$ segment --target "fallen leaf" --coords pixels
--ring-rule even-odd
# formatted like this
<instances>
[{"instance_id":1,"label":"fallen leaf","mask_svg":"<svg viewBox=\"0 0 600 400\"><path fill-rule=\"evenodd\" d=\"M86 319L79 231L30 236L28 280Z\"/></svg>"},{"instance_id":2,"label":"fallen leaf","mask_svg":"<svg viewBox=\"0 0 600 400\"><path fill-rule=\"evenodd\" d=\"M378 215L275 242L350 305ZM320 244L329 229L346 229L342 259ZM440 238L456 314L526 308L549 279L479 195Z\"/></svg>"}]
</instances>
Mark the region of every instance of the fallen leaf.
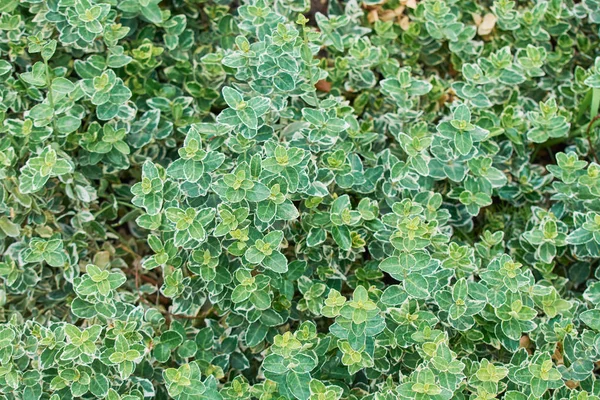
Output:
<instances>
[{"instance_id":1,"label":"fallen leaf","mask_svg":"<svg viewBox=\"0 0 600 400\"><path fill-rule=\"evenodd\" d=\"M529 336L525 334L526 335L522 335L519 341L519 346L520 348L524 348L530 353L531 353L530 348L531 342Z\"/></svg>"},{"instance_id":2,"label":"fallen leaf","mask_svg":"<svg viewBox=\"0 0 600 400\"><path fill-rule=\"evenodd\" d=\"M330 92L331 88L331 83L325 80L320 80L315 84L315 88L320 91L323 92Z\"/></svg>"},{"instance_id":3,"label":"fallen leaf","mask_svg":"<svg viewBox=\"0 0 600 400\"><path fill-rule=\"evenodd\" d=\"M386 21L390 21L398 17L401 17L405 9L405 7L404 6L400 6L393 10L385 10L383 14L380 16L381 20Z\"/></svg>"},{"instance_id":4,"label":"fallen leaf","mask_svg":"<svg viewBox=\"0 0 600 400\"><path fill-rule=\"evenodd\" d=\"M403 29L405 31L409 29L410 21L408 16L403 16L401 19L399 24L402 30Z\"/></svg>"},{"instance_id":5,"label":"fallen leaf","mask_svg":"<svg viewBox=\"0 0 600 400\"><path fill-rule=\"evenodd\" d=\"M481 36L485 36L490 34L494 28L497 21L497 17L494 14L488 13L483 18L480 24L478 24L478 34Z\"/></svg>"},{"instance_id":6,"label":"fallen leaf","mask_svg":"<svg viewBox=\"0 0 600 400\"><path fill-rule=\"evenodd\" d=\"M372 24L377 21L379 20L378 10L377 9L373 9L368 13L367 17L368 21Z\"/></svg>"},{"instance_id":7,"label":"fallen leaf","mask_svg":"<svg viewBox=\"0 0 600 400\"><path fill-rule=\"evenodd\" d=\"M405 6L412 9L416 9L417 7L417 0L404 0L400 2L402 3L401 4L407 5Z\"/></svg>"},{"instance_id":8,"label":"fallen leaf","mask_svg":"<svg viewBox=\"0 0 600 400\"><path fill-rule=\"evenodd\" d=\"M579 382L571 380L567 380L565 383L565 385L571 389L574 389L579 386Z\"/></svg>"}]
</instances>

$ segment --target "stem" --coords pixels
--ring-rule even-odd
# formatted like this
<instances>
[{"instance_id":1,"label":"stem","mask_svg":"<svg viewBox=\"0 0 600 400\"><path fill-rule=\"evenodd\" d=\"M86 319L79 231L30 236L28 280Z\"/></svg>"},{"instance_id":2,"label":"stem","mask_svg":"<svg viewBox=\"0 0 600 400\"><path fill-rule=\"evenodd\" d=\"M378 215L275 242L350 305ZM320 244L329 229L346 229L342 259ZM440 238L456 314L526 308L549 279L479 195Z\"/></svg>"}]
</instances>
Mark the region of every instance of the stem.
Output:
<instances>
[{"instance_id":1,"label":"stem","mask_svg":"<svg viewBox=\"0 0 600 400\"><path fill-rule=\"evenodd\" d=\"M139 293L140 283L140 264L139 259L135 259L134 261L135 279L135 283L136 291L139 298L140 296L140 291Z\"/></svg>"},{"instance_id":2,"label":"stem","mask_svg":"<svg viewBox=\"0 0 600 400\"><path fill-rule=\"evenodd\" d=\"M591 120L587 128L586 133L587 139L590 147L590 151L593 157L597 163L599 162L592 140L591 135L591 131L595 121L600 118L598 113L600 106L600 88L594 88L593 91L591 104L590 113Z\"/></svg>"},{"instance_id":3,"label":"stem","mask_svg":"<svg viewBox=\"0 0 600 400\"><path fill-rule=\"evenodd\" d=\"M47 91L49 104L52 109L53 116L52 120L52 124L54 132L55 133L57 132L56 119L54 118L55 114L54 102L53 93L51 86L50 68L48 62L48 60L44 58L44 62L46 70L46 82L48 89L48 93Z\"/></svg>"},{"instance_id":4,"label":"stem","mask_svg":"<svg viewBox=\"0 0 600 400\"><path fill-rule=\"evenodd\" d=\"M590 117L591 119L587 126L585 134L589 145L591 154L596 162L600 163L597 155L595 151L591 136L592 129L594 125L600 118L599 109L600 111L600 88L594 88L589 92L587 93L580 107L578 119L582 116L584 111L588 104L590 105ZM531 158L533 161L539 149L544 149L566 141L576 136L579 136L582 131L578 130L577 133L571 131L567 137L553 139L537 146Z\"/></svg>"},{"instance_id":5,"label":"stem","mask_svg":"<svg viewBox=\"0 0 600 400\"><path fill-rule=\"evenodd\" d=\"M140 209L139 208L127 202L119 200L117 200L117 204L124 205L122 206L128 207L134 210Z\"/></svg>"},{"instance_id":6,"label":"stem","mask_svg":"<svg viewBox=\"0 0 600 400\"><path fill-rule=\"evenodd\" d=\"M590 147L589 151L590 151L594 159L597 163L600 163L600 162L596 154L593 143L591 137L591 130L595 122L600 119L600 115L596 115L598 110L596 110L596 114L591 120L588 125L586 132L586 136Z\"/></svg>"},{"instance_id":7,"label":"stem","mask_svg":"<svg viewBox=\"0 0 600 400\"><path fill-rule=\"evenodd\" d=\"M584 115L591 103L594 90L595 89L590 89L585 95L579 106L576 120L579 121Z\"/></svg>"},{"instance_id":8,"label":"stem","mask_svg":"<svg viewBox=\"0 0 600 400\"><path fill-rule=\"evenodd\" d=\"M590 113L591 118L594 119L598 115L598 111L600 106L600 88L594 88L593 91L591 104Z\"/></svg>"},{"instance_id":9,"label":"stem","mask_svg":"<svg viewBox=\"0 0 600 400\"><path fill-rule=\"evenodd\" d=\"M114 234L120 241L119 245L117 247L121 248L122 249L134 257L134 260L139 260L143 257L142 256L138 254L129 247L126 243L126 239L113 228L109 225L106 225L107 230Z\"/></svg>"},{"instance_id":10,"label":"stem","mask_svg":"<svg viewBox=\"0 0 600 400\"><path fill-rule=\"evenodd\" d=\"M98 211L94 213L94 217L96 217L105 211L111 208L112 206L113 205L108 205L104 207Z\"/></svg>"}]
</instances>

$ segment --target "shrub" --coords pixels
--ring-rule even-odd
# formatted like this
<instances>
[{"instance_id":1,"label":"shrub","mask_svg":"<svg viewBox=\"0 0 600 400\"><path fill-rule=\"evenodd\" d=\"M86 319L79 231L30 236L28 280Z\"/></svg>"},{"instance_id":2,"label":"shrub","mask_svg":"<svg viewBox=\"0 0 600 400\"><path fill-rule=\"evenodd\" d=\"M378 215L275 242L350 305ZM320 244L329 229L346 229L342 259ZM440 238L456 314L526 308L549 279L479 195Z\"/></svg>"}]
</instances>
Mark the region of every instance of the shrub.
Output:
<instances>
[{"instance_id":1,"label":"shrub","mask_svg":"<svg viewBox=\"0 0 600 400\"><path fill-rule=\"evenodd\" d=\"M598 0L498 1L440 0L279 0L211 1L189 0L1 0L0 5L0 252L0 399L296 399L300 400L599 399L598 366L600 359L600 114L600 4Z\"/></svg>"}]
</instances>

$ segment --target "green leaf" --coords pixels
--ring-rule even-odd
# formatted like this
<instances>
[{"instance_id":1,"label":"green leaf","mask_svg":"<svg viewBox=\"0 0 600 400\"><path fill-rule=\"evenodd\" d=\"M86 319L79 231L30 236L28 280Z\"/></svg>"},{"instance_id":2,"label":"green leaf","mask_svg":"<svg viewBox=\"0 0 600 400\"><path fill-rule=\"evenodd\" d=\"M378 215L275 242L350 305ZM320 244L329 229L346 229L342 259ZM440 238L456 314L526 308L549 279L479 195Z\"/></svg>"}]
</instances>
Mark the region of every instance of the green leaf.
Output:
<instances>
[{"instance_id":1,"label":"green leaf","mask_svg":"<svg viewBox=\"0 0 600 400\"><path fill-rule=\"evenodd\" d=\"M429 287L428 283L426 279L420 275L415 273L412 273L403 279L403 285L405 290L411 297L423 299L428 297L430 295L428 287Z\"/></svg>"},{"instance_id":2,"label":"green leaf","mask_svg":"<svg viewBox=\"0 0 600 400\"><path fill-rule=\"evenodd\" d=\"M252 264L259 264L264 260L265 256L265 255L254 246L250 246L246 251L244 256L247 261Z\"/></svg>"},{"instance_id":3,"label":"green leaf","mask_svg":"<svg viewBox=\"0 0 600 400\"><path fill-rule=\"evenodd\" d=\"M115 104L109 103L106 103L99 105L96 110L96 113L99 120L106 121L110 120L113 118L117 116L119 110L119 106Z\"/></svg>"},{"instance_id":4,"label":"green leaf","mask_svg":"<svg viewBox=\"0 0 600 400\"><path fill-rule=\"evenodd\" d=\"M31 109L29 113L29 116L35 120L41 120L48 119L52 117L54 113L54 111L49 105L43 104L38 104Z\"/></svg>"},{"instance_id":5,"label":"green leaf","mask_svg":"<svg viewBox=\"0 0 600 400\"><path fill-rule=\"evenodd\" d=\"M246 331L245 340L247 346L252 347L256 346L262 342L265 338L268 332L268 328L260 323L261 322L257 322L250 325Z\"/></svg>"},{"instance_id":6,"label":"green leaf","mask_svg":"<svg viewBox=\"0 0 600 400\"><path fill-rule=\"evenodd\" d=\"M342 250L350 250L352 242L349 229L343 225L341 226L333 226L331 232L333 238L338 245Z\"/></svg>"},{"instance_id":7,"label":"green leaf","mask_svg":"<svg viewBox=\"0 0 600 400\"><path fill-rule=\"evenodd\" d=\"M59 133L66 134L74 132L81 126L81 120L77 118L69 116L65 116L57 119L57 128Z\"/></svg>"},{"instance_id":8,"label":"green leaf","mask_svg":"<svg viewBox=\"0 0 600 400\"><path fill-rule=\"evenodd\" d=\"M508 320L501 322L501 328L506 336L513 340L520 340L522 333L522 329L520 324L517 319L512 318Z\"/></svg>"},{"instance_id":9,"label":"green leaf","mask_svg":"<svg viewBox=\"0 0 600 400\"><path fill-rule=\"evenodd\" d=\"M51 88L53 92L59 93L62 94L69 94L75 89L75 85L69 80L65 78L62 78L58 77L60 78L55 78L52 82Z\"/></svg>"},{"instance_id":10,"label":"green leaf","mask_svg":"<svg viewBox=\"0 0 600 400\"><path fill-rule=\"evenodd\" d=\"M98 397L105 397L107 394L110 386L108 380L104 375L100 374L95 374L92 378L90 384L89 389L92 394Z\"/></svg>"},{"instance_id":11,"label":"green leaf","mask_svg":"<svg viewBox=\"0 0 600 400\"><path fill-rule=\"evenodd\" d=\"M473 146L473 141L470 132L456 132L454 138L456 147L459 153L463 155L467 155L471 150Z\"/></svg>"},{"instance_id":12,"label":"green leaf","mask_svg":"<svg viewBox=\"0 0 600 400\"><path fill-rule=\"evenodd\" d=\"M471 113L469 109L466 105L462 104L461 104L454 110L453 117L456 120L470 122L471 120Z\"/></svg>"},{"instance_id":13,"label":"green leaf","mask_svg":"<svg viewBox=\"0 0 600 400\"><path fill-rule=\"evenodd\" d=\"M538 249L539 258L542 262L549 263L550 263L555 256L556 254L556 248L553 243L548 242L544 242Z\"/></svg>"},{"instance_id":14,"label":"green leaf","mask_svg":"<svg viewBox=\"0 0 600 400\"><path fill-rule=\"evenodd\" d=\"M582 228L579 228L572 232L571 232L567 238L567 241L569 244L578 245L584 244L592 240L593 240L593 233L586 230Z\"/></svg>"},{"instance_id":15,"label":"green leaf","mask_svg":"<svg viewBox=\"0 0 600 400\"><path fill-rule=\"evenodd\" d=\"M381 297L381 300L385 305L390 306L396 306L401 304L408 298L408 294L403 288L398 285L387 286Z\"/></svg>"},{"instance_id":16,"label":"green leaf","mask_svg":"<svg viewBox=\"0 0 600 400\"><path fill-rule=\"evenodd\" d=\"M600 331L600 310L596 309L592 310L590 310L583 312L580 316L581 321L587 325L589 327L597 331Z\"/></svg>"},{"instance_id":17,"label":"green leaf","mask_svg":"<svg viewBox=\"0 0 600 400\"><path fill-rule=\"evenodd\" d=\"M162 14L158 4L154 3L147 3L147 5L140 7L141 14L151 22L158 24L162 22Z\"/></svg>"},{"instance_id":18,"label":"green leaf","mask_svg":"<svg viewBox=\"0 0 600 400\"><path fill-rule=\"evenodd\" d=\"M307 400L310 396L310 391L309 386L311 378L308 373L298 373L293 371L289 371L286 376L286 383L289 390L297 400Z\"/></svg>"},{"instance_id":19,"label":"green leaf","mask_svg":"<svg viewBox=\"0 0 600 400\"><path fill-rule=\"evenodd\" d=\"M222 88L222 90L223 97L228 106L234 109L236 109L243 101L243 97L240 92L230 87L226 86Z\"/></svg>"},{"instance_id":20,"label":"green leaf","mask_svg":"<svg viewBox=\"0 0 600 400\"><path fill-rule=\"evenodd\" d=\"M255 307L259 310L264 310L268 309L271 305L271 298L267 292L263 291L256 291L251 294L250 299L250 300Z\"/></svg>"},{"instance_id":21,"label":"green leaf","mask_svg":"<svg viewBox=\"0 0 600 400\"><path fill-rule=\"evenodd\" d=\"M251 189L246 190L246 197L248 201L255 202L260 202L267 199L271 194L270 189L265 185L261 183L256 182Z\"/></svg>"},{"instance_id":22,"label":"green leaf","mask_svg":"<svg viewBox=\"0 0 600 400\"><path fill-rule=\"evenodd\" d=\"M291 91L295 89L295 83L293 78L289 73L281 72L274 77L273 80L274 85L280 90L286 92Z\"/></svg>"},{"instance_id":23,"label":"green leaf","mask_svg":"<svg viewBox=\"0 0 600 400\"><path fill-rule=\"evenodd\" d=\"M548 389L548 385L547 381L545 381L539 378L533 377L531 380L531 386L532 394L537 397L542 397L542 396L546 391Z\"/></svg>"},{"instance_id":24,"label":"green leaf","mask_svg":"<svg viewBox=\"0 0 600 400\"><path fill-rule=\"evenodd\" d=\"M379 264L379 268L383 271L391 275L394 279L399 280L404 279L406 271L402 266L398 257L388 257Z\"/></svg>"},{"instance_id":25,"label":"green leaf","mask_svg":"<svg viewBox=\"0 0 600 400\"><path fill-rule=\"evenodd\" d=\"M280 273L285 273L288 269L287 260L285 256L279 252L274 252L270 255L266 256L262 262L265 267L275 272Z\"/></svg>"},{"instance_id":26,"label":"green leaf","mask_svg":"<svg viewBox=\"0 0 600 400\"><path fill-rule=\"evenodd\" d=\"M0 216L0 228L7 236L14 237L18 237L20 234L20 226L16 224L9 220L6 216L2 216L1 218Z\"/></svg>"},{"instance_id":27,"label":"green leaf","mask_svg":"<svg viewBox=\"0 0 600 400\"><path fill-rule=\"evenodd\" d=\"M255 112L252 108L246 107L246 108L239 110L237 110L237 115L242 123L246 126L251 129L257 129L258 127L258 120L257 116Z\"/></svg>"},{"instance_id":28,"label":"green leaf","mask_svg":"<svg viewBox=\"0 0 600 400\"><path fill-rule=\"evenodd\" d=\"M269 372L277 374L282 374L288 371L284 358L280 355L271 353L265 357L262 364L262 368Z\"/></svg>"}]
</instances>

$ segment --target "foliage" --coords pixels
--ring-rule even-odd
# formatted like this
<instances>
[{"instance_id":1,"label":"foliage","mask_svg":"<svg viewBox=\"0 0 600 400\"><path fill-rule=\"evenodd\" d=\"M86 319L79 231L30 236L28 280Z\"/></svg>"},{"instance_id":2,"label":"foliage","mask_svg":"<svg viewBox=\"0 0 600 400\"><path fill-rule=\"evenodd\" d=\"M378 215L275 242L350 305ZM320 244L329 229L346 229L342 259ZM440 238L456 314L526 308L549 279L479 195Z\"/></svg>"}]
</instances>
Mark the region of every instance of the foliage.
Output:
<instances>
[{"instance_id":1,"label":"foliage","mask_svg":"<svg viewBox=\"0 0 600 400\"><path fill-rule=\"evenodd\" d=\"M148 0L0 0L0 399L208 399L312 400L599 399L600 323L600 3L596 0L493 1L445 0L238 1Z\"/></svg>"}]
</instances>

